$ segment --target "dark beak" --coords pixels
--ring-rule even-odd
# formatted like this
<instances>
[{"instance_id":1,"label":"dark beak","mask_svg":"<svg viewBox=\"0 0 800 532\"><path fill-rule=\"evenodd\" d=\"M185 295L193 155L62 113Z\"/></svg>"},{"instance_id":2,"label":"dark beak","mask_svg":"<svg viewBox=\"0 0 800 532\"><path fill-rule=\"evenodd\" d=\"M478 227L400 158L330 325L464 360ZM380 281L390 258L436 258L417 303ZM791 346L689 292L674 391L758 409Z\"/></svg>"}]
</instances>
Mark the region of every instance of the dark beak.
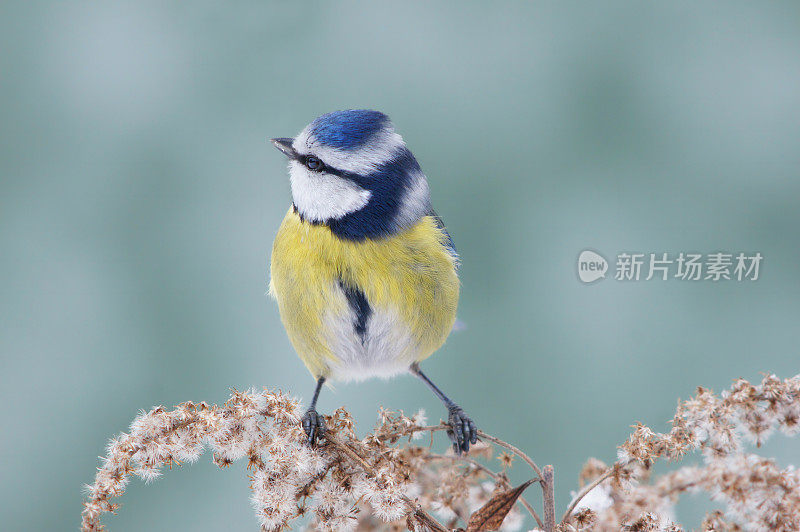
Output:
<instances>
[{"instance_id":1,"label":"dark beak","mask_svg":"<svg viewBox=\"0 0 800 532\"><path fill-rule=\"evenodd\" d=\"M285 155L291 159L296 157L296 153L292 146L293 140L295 139L289 138L272 138L271 141L275 147L279 150Z\"/></svg>"}]
</instances>

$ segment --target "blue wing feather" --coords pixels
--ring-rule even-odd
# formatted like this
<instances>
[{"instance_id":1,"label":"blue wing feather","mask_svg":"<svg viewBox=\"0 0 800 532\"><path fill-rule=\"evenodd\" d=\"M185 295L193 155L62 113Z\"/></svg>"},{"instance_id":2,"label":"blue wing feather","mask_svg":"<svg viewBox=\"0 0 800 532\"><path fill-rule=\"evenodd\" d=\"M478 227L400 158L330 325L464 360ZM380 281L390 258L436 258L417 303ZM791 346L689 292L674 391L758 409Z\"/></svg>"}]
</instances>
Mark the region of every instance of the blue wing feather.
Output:
<instances>
[{"instance_id":1,"label":"blue wing feather","mask_svg":"<svg viewBox=\"0 0 800 532\"><path fill-rule=\"evenodd\" d=\"M431 209L427 215L434 218L439 228L443 231L447 238L446 245L448 249L451 253L456 259L456 267L458 268L459 263L458 260L458 254L451 236L447 230L443 221L441 217L432 209Z\"/></svg>"}]
</instances>

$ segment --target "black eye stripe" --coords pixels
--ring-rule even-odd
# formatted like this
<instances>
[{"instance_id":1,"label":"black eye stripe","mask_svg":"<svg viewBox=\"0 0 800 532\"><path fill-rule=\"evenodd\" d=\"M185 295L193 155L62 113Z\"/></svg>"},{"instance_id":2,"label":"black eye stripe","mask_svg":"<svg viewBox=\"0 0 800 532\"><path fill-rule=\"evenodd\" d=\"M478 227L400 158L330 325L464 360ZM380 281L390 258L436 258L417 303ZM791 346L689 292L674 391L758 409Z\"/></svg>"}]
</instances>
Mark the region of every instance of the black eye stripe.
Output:
<instances>
[{"instance_id":1,"label":"black eye stripe","mask_svg":"<svg viewBox=\"0 0 800 532\"><path fill-rule=\"evenodd\" d=\"M305 165L308 169L316 172L320 172L326 170L326 166L320 159L315 156L311 155L301 155L297 157L298 161Z\"/></svg>"},{"instance_id":2,"label":"black eye stripe","mask_svg":"<svg viewBox=\"0 0 800 532\"><path fill-rule=\"evenodd\" d=\"M350 180L358 184L361 184L362 178L356 174L333 167L326 164L320 159L318 157L308 154L297 154L294 159L311 170L317 172L324 172L327 174L333 175ZM311 169L308 165L308 158L314 158L319 164L319 168Z\"/></svg>"}]
</instances>

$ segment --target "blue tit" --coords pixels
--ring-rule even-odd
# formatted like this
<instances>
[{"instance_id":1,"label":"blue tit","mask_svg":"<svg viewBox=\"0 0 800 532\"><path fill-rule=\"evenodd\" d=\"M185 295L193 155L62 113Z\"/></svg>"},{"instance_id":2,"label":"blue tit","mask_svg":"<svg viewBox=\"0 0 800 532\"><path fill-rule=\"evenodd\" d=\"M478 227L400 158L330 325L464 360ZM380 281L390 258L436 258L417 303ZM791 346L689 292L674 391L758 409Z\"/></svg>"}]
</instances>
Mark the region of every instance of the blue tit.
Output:
<instances>
[{"instance_id":1,"label":"blue tit","mask_svg":"<svg viewBox=\"0 0 800 532\"><path fill-rule=\"evenodd\" d=\"M478 440L476 424L421 371L419 363L442 346L454 325L459 294L458 257L449 234L432 207L427 180L418 163L385 114L371 110L345 110L319 116L294 138L274 138L271 142L287 157L293 202L278 231L272 247L270 293L277 301L281 318L293 346L317 382L311 404L302 421L311 444L324 436L325 424L315 408L322 385L328 380L362 380L373 377L387 378L408 371L420 378L447 407L454 449L461 453Z\"/></svg>"}]
</instances>

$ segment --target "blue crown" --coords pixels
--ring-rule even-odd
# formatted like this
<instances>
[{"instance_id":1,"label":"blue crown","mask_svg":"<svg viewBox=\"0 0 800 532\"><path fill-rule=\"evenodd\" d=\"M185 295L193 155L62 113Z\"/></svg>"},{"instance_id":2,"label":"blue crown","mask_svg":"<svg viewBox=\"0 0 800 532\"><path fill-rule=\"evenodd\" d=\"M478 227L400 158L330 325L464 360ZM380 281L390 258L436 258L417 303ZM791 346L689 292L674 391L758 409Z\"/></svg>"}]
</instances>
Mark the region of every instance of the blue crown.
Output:
<instances>
[{"instance_id":1,"label":"blue crown","mask_svg":"<svg viewBox=\"0 0 800 532\"><path fill-rule=\"evenodd\" d=\"M371 110L346 110L332 112L316 118L310 125L310 132L316 140L322 144L332 147L347 150L360 147L373 135L390 124L389 117L380 112Z\"/></svg>"}]
</instances>

